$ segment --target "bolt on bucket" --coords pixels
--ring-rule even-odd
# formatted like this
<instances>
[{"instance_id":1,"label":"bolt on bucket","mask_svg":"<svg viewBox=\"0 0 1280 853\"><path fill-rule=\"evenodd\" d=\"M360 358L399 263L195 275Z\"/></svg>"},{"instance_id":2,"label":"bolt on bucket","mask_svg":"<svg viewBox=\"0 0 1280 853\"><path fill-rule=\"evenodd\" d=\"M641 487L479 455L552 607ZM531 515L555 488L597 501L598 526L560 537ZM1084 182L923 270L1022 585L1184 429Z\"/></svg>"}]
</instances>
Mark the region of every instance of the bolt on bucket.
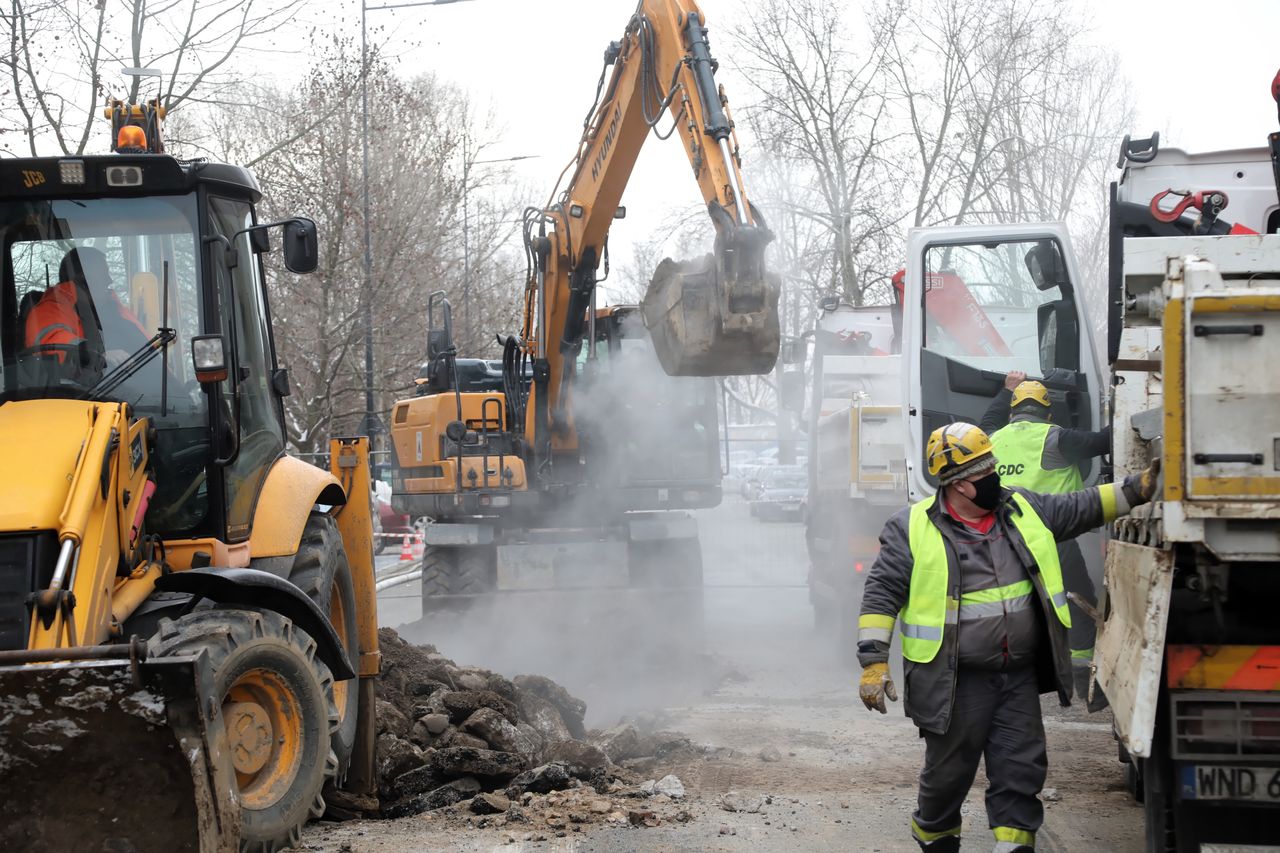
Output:
<instances>
[{"instance_id":1,"label":"bolt on bucket","mask_svg":"<svg viewBox=\"0 0 1280 853\"><path fill-rule=\"evenodd\" d=\"M780 279L764 270L761 264L738 265L737 271L732 269L733 252L721 252L719 257L709 254L692 262L664 259L655 272L640 308L663 370L671 376L719 376L769 373L773 369L779 352L780 334L778 311Z\"/></svg>"}]
</instances>

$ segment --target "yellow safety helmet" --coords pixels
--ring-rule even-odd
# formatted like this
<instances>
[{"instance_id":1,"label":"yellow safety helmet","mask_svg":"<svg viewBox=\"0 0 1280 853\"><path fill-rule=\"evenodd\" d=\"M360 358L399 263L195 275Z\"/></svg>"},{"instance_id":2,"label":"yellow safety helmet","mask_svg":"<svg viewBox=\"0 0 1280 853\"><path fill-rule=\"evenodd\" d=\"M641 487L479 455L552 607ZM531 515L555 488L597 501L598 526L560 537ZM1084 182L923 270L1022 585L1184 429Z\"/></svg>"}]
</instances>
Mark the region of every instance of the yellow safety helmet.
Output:
<instances>
[{"instance_id":1,"label":"yellow safety helmet","mask_svg":"<svg viewBox=\"0 0 1280 853\"><path fill-rule=\"evenodd\" d=\"M956 422L934 430L928 439L926 453L929 473L945 483L966 475L994 466L995 460L991 443L986 433L977 426L966 422Z\"/></svg>"},{"instance_id":2,"label":"yellow safety helmet","mask_svg":"<svg viewBox=\"0 0 1280 853\"><path fill-rule=\"evenodd\" d=\"M1011 409L1015 409L1026 403L1034 403L1047 409L1051 406L1047 389L1040 381L1028 380L1018 384L1013 391L1010 405Z\"/></svg>"}]
</instances>

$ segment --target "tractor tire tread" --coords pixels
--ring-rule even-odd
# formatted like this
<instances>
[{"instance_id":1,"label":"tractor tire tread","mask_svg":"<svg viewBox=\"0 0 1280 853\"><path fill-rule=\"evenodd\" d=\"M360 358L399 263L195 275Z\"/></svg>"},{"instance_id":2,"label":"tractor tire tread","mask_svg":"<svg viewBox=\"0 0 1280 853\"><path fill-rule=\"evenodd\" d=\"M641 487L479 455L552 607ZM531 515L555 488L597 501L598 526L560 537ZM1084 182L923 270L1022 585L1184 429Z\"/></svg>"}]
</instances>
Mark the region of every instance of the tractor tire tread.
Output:
<instances>
[{"instance_id":1,"label":"tractor tire tread","mask_svg":"<svg viewBox=\"0 0 1280 853\"><path fill-rule=\"evenodd\" d=\"M248 608L213 607L194 611L177 619L162 618L157 632L149 641L148 656L154 658L206 652L216 682L221 668L243 648L264 640L274 640L276 644L287 646L303 660L307 670L315 677L326 717L323 729L328 735L328 741L321 746L317 756L322 769L304 817L279 828L272 837L240 840L239 853L276 853L299 843L303 823L324 813L322 792L325 784L335 776L338 764L331 745L339 717L334 701L332 677L324 663L316 657L317 644L308 634L297 628L291 620L273 611Z\"/></svg>"}]
</instances>

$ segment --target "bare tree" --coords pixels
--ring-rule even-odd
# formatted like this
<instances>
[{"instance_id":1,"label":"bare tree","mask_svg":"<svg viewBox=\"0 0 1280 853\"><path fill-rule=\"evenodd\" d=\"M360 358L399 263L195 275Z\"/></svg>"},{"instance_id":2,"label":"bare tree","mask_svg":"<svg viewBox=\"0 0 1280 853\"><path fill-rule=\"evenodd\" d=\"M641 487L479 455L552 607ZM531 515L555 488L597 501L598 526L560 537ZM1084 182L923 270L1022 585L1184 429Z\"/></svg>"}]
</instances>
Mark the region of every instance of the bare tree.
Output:
<instances>
[{"instance_id":1,"label":"bare tree","mask_svg":"<svg viewBox=\"0 0 1280 853\"><path fill-rule=\"evenodd\" d=\"M156 99L169 111L185 103L233 99L242 103L244 76L236 66L248 54L268 47L271 36L296 20L306 0L119 0L110 4L105 0L9 0L3 18L8 44L4 95L17 105L17 114L0 117L0 134L20 136L22 142L5 142L4 149L12 154L19 146L34 156L44 149L66 154L83 153L90 144L99 110L112 94L124 94L125 85L113 86L114 74L122 67L157 67L163 75L154 91L138 76L127 86L130 100Z\"/></svg>"},{"instance_id":2,"label":"bare tree","mask_svg":"<svg viewBox=\"0 0 1280 853\"><path fill-rule=\"evenodd\" d=\"M280 360L292 371L294 393L286 402L290 440L303 451L319 448L328 434L357 430L364 413L364 308L370 306L374 320L376 410L385 417L394 400L410 392L425 356L428 296L444 289L455 307L455 340L461 356L493 355L493 332L514 329L523 258L513 248L517 209L507 179L474 161L486 148L475 140L493 136L487 126L472 117L469 103L460 91L429 76L407 81L397 77L374 55L369 66L370 219L372 273L366 285L363 262L364 211L361 163L360 72L351 43L340 41L320 51L302 85L285 90L266 89L255 94L255 108L219 108L183 132L219 158L252 165L265 192L264 216L312 215L322 239L319 267L314 275L294 276L279 268L271 278L272 311ZM464 328L460 309L464 268L461 201L466 180L471 201L469 275L473 323Z\"/></svg>"},{"instance_id":3,"label":"bare tree","mask_svg":"<svg viewBox=\"0 0 1280 853\"><path fill-rule=\"evenodd\" d=\"M733 32L738 68L760 92L744 112L770 159L786 177L755 196L777 221L816 225L829 236L830 265L825 266L835 280L821 283L812 275L813 247L806 249L806 257L788 259L802 264L812 285L839 292L858 305L874 273L864 264L865 252L883 234L897 230L897 212L885 200L895 197L895 180L883 151L894 141L880 58L897 22L887 18L873 21L864 43L854 43L849 35L854 29L835 5L817 0L766 0L747 9L745 23Z\"/></svg>"}]
</instances>

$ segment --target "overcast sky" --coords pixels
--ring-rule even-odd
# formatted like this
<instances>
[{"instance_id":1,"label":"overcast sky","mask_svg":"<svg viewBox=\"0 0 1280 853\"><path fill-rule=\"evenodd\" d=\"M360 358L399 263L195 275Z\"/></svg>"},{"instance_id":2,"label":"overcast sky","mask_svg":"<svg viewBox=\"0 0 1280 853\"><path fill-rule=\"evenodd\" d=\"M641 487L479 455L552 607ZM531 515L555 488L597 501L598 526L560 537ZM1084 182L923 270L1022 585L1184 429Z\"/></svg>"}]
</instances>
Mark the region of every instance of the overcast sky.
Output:
<instances>
[{"instance_id":1,"label":"overcast sky","mask_svg":"<svg viewBox=\"0 0 1280 853\"><path fill-rule=\"evenodd\" d=\"M491 108L501 130L485 157L539 156L511 165L536 191L529 203L542 203L575 148L609 40L619 39L636 3L632 0L472 0L452 5L369 12L369 26L384 28L371 38L388 38L386 49L406 75L428 70L464 88L478 106ZM1140 107L1135 137L1160 129L1163 143L1195 151L1264 145L1267 132L1278 129L1275 104L1270 99L1269 84L1279 65L1280 3L1275 0L1116 2L1088 0L1094 41L1118 51ZM629 217L615 224L610 238L615 260L622 262L631 241L647 238L670 210L701 201L681 145L674 139L648 141L624 199ZM724 68L733 64L728 39L720 36L739 19L743 0L702 0L713 52ZM746 98L743 84L723 69L720 76L733 104ZM860 20L859 0L843 0L851 8L850 21ZM750 159L743 167L750 192Z\"/></svg>"}]
</instances>

